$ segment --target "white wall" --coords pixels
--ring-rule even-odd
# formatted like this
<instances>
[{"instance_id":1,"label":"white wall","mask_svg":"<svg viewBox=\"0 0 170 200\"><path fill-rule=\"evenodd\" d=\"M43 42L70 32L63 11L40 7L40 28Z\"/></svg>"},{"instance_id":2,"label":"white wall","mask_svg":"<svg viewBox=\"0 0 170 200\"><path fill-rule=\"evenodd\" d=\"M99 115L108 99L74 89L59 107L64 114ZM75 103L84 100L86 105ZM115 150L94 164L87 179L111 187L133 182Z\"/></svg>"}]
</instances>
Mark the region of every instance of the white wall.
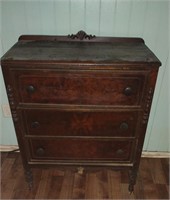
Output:
<instances>
[{"instance_id":1,"label":"white wall","mask_svg":"<svg viewBox=\"0 0 170 200\"><path fill-rule=\"evenodd\" d=\"M84 30L88 33L103 36L115 36L142 37L148 46L157 56L161 60L162 64L159 74L150 117L144 146L144 150L151 151L168 151L170 130L169 127L170 122L168 110L169 104L168 94L170 90L169 87L169 65L168 61L169 49L169 25L168 23L169 1L163 0L80 0L10 0L1 0L2 8L0 17L2 21L1 28L2 33L1 36L0 47L1 55L7 51L17 40L20 35L25 34L50 34L57 35L75 33L80 30ZM11 118L7 118L3 117L1 112L0 117L1 144L16 144L15 134ZM1 73L0 74L0 98L1 96L0 105L8 103Z\"/></svg>"}]
</instances>

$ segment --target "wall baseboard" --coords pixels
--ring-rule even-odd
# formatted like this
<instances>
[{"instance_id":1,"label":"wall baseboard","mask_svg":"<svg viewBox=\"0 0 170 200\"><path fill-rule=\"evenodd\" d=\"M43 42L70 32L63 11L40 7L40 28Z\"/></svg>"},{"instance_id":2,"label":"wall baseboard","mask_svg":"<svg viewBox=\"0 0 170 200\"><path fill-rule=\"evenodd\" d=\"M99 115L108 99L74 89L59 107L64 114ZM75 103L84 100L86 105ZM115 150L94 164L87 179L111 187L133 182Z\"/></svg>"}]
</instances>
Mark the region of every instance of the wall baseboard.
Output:
<instances>
[{"instance_id":1,"label":"wall baseboard","mask_svg":"<svg viewBox=\"0 0 170 200\"><path fill-rule=\"evenodd\" d=\"M18 145L0 145L0 152L8 152L13 151L17 149L19 149ZM18 152L19 152L19 151L18 150Z\"/></svg>"},{"instance_id":2,"label":"wall baseboard","mask_svg":"<svg viewBox=\"0 0 170 200\"><path fill-rule=\"evenodd\" d=\"M142 157L151 158L170 158L170 152L153 152L143 151L142 153ZM6 152L15 151L13 150L19 149L18 145L0 145L0 152ZM17 152L19 152L18 150Z\"/></svg>"},{"instance_id":3,"label":"wall baseboard","mask_svg":"<svg viewBox=\"0 0 170 200\"><path fill-rule=\"evenodd\" d=\"M143 151L142 153L142 157L151 158L170 158L170 152L158 152L154 151L156 152Z\"/></svg>"}]
</instances>

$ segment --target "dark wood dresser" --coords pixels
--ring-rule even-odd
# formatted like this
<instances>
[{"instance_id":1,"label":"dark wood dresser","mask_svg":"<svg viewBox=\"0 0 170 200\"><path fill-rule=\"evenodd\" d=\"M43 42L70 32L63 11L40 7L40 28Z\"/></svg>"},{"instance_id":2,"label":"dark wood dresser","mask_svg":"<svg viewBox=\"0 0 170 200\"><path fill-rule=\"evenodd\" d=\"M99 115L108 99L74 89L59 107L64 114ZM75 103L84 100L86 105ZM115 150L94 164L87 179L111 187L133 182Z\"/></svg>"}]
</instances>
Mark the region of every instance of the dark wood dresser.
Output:
<instances>
[{"instance_id":1,"label":"dark wood dresser","mask_svg":"<svg viewBox=\"0 0 170 200\"><path fill-rule=\"evenodd\" d=\"M109 167L115 169L129 170L129 191L132 192L135 184L137 172L139 165L142 149L154 91L158 70L161 64L154 54L150 51L141 38L128 38L98 37L91 35L87 35L85 32L81 31L74 35L62 36L43 36L29 35L21 36L16 44L2 57L1 64L13 120L24 167L30 188L33 182L30 168L44 166L66 166L89 167Z\"/></svg>"}]
</instances>

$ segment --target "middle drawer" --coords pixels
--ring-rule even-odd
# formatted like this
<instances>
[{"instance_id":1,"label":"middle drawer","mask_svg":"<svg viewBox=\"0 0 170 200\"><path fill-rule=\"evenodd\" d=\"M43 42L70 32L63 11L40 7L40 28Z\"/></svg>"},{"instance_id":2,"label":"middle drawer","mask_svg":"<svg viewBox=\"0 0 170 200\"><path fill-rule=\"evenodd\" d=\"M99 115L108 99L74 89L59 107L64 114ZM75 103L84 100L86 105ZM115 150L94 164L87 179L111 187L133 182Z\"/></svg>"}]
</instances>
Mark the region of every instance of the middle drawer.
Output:
<instances>
[{"instance_id":1,"label":"middle drawer","mask_svg":"<svg viewBox=\"0 0 170 200\"><path fill-rule=\"evenodd\" d=\"M85 112L75 111L64 111L41 109L27 109L22 111L22 115L24 118L24 125L26 128L26 135L49 136L89 136L124 137L133 137L136 131L138 119L138 112L135 111L131 112L110 112L98 111L94 112L90 111Z\"/></svg>"}]
</instances>

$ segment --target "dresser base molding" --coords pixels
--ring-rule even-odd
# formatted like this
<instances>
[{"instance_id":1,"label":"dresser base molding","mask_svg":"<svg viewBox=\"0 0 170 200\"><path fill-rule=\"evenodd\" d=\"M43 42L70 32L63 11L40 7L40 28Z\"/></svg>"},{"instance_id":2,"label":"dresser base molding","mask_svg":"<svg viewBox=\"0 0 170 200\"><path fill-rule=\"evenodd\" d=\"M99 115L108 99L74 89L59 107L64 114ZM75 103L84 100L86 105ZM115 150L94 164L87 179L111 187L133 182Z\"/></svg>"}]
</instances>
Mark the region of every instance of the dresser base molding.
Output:
<instances>
[{"instance_id":1,"label":"dresser base molding","mask_svg":"<svg viewBox=\"0 0 170 200\"><path fill-rule=\"evenodd\" d=\"M143 151L142 153L142 157L147 158L170 158L170 152L154 151ZM13 151L17 149L19 149L18 145L0 145L0 152L8 152ZM19 151L20 150L16 151L19 152Z\"/></svg>"},{"instance_id":2,"label":"dresser base molding","mask_svg":"<svg viewBox=\"0 0 170 200\"><path fill-rule=\"evenodd\" d=\"M95 170L96 171L103 169L105 167L107 167L109 169L113 169L114 171L118 171L125 170L129 175L129 183L128 190L130 194L134 191L134 185L135 187L137 177L138 169L131 166L127 166L121 167L120 165L118 166L101 166L103 165L96 166L95 164L93 165L89 165L89 167L87 163L87 166L75 163L73 163L68 166L65 166L64 163L62 167L62 164L58 165L58 166L61 170L65 170L66 168L71 170L80 174L82 174L85 172L90 170L91 171ZM30 165L32 166L27 165L25 168L25 179L28 184L28 185L29 190L32 190L34 186L33 187L34 181L33 174L31 169L35 167L36 168L39 166L37 165ZM46 165L44 164L41 166L46 167ZM52 167L51 163L50 166Z\"/></svg>"}]
</instances>

